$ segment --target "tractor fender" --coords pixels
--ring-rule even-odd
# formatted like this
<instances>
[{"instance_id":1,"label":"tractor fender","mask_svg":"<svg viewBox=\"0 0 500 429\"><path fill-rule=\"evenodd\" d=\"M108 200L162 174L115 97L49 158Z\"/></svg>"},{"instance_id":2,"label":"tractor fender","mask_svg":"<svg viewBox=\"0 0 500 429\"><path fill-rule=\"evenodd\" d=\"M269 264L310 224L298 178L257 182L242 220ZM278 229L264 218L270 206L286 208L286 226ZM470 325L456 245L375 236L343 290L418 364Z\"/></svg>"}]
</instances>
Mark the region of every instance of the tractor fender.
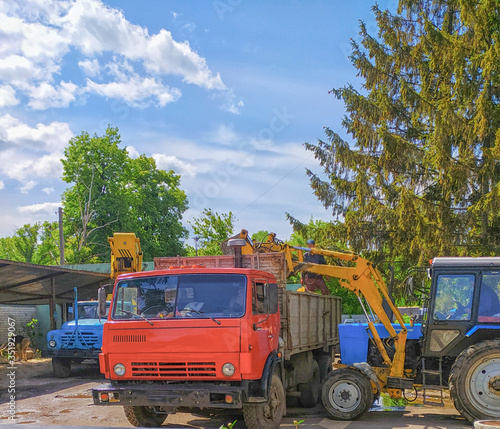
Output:
<instances>
[{"instance_id":1,"label":"tractor fender","mask_svg":"<svg viewBox=\"0 0 500 429\"><path fill-rule=\"evenodd\" d=\"M382 391L381 390L381 387L380 382L377 376L369 364L365 362L360 362L362 363L354 363L353 366L356 369L364 373L373 383L376 387L378 392Z\"/></svg>"}]
</instances>

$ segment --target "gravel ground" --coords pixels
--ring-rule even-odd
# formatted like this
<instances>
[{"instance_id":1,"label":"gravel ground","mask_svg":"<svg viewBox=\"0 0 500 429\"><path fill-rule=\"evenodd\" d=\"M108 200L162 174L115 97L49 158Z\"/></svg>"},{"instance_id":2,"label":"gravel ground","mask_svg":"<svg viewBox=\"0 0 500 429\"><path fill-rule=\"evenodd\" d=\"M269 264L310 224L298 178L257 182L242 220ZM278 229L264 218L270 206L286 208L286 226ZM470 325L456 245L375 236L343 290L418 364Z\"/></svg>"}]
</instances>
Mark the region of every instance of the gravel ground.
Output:
<instances>
[{"instance_id":1,"label":"gravel ground","mask_svg":"<svg viewBox=\"0 0 500 429\"><path fill-rule=\"evenodd\" d=\"M121 407L94 406L91 393L93 387L105 381L99 372L97 365L86 363L74 367L71 378L65 379L57 379L52 376L50 359L40 359L18 364L16 371L16 424L27 424L35 429L35 425L40 427L50 425L110 427L130 427ZM313 410L291 409L282 424L282 428L293 428L293 420L306 419L301 428L326 428L351 429L398 428L440 429L445 428L471 428L447 401L447 407L425 407L417 402L408 407L375 407L360 420L353 422L342 422L329 420L320 406ZM168 418L163 427L168 428L217 428L224 424L238 419L237 428L245 428L242 416L234 413L196 414L179 413ZM7 415L8 402L7 379L8 370L6 365L0 365L0 405L1 409L0 424L12 424Z\"/></svg>"}]
</instances>

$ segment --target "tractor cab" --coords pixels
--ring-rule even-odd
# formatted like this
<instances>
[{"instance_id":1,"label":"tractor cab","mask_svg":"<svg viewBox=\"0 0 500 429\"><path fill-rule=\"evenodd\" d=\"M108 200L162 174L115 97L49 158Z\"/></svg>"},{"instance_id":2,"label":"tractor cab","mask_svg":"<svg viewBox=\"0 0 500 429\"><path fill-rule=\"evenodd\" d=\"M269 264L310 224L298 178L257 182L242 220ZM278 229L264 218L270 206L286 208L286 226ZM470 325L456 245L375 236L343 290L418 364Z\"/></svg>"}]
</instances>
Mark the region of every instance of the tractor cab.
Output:
<instances>
[{"instance_id":1,"label":"tractor cab","mask_svg":"<svg viewBox=\"0 0 500 429\"><path fill-rule=\"evenodd\" d=\"M433 259L430 274L432 280L431 285L427 322L424 326L424 333L423 356L457 356L466 347L483 339L490 338L493 330L498 334L500 327L500 257L469 257L454 258L441 257Z\"/></svg>"}]
</instances>

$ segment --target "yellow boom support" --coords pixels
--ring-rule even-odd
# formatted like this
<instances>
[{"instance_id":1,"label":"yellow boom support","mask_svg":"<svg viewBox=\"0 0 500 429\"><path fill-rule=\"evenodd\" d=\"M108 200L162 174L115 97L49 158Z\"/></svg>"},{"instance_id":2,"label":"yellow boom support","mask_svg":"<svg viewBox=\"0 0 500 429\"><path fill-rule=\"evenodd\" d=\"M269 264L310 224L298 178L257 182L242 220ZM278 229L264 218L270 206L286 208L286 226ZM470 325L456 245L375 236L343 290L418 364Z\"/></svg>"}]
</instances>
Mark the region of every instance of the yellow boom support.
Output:
<instances>
[{"instance_id":1,"label":"yellow boom support","mask_svg":"<svg viewBox=\"0 0 500 429\"><path fill-rule=\"evenodd\" d=\"M111 278L115 278L121 274L142 271L143 254L141 250L140 241L135 235L134 233L114 233L113 236L108 238L111 249Z\"/></svg>"}]
</instances>

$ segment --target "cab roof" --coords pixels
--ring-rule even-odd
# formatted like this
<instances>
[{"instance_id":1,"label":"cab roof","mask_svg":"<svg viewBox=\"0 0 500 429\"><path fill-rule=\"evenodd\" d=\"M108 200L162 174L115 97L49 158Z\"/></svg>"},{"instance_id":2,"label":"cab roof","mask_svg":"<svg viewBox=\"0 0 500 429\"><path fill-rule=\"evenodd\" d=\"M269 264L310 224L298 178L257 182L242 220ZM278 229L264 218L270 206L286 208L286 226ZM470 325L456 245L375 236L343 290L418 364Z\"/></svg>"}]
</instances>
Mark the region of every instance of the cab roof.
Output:
<instances>
[{"instance_id":1,"label":"cab roof","mask_svg":"<svg viewBox=\"0 0 500 429\"><path fill-rule=\"evenodd\" d=\"M432 260L432 266L435 267L496 267L500 268L500 257L437 257Z\"/></svg>"},{"instance_id":2,"label":"cab roof","mask_svg":"<svg viewBox=\"0 0 500 429\"><path fill-rule=\"evenodd\" d=\"M157 276L174 275L197 274L234 274L258 276L259 277L274 278L273 274L265 271L243 268L223 268L221 267L209 268L197 266L195 267L174 267L170 269L162 270L157 270L123 274L117 277L117 281L125 279L147 277Z\"/></svg>"}]
</instances>

